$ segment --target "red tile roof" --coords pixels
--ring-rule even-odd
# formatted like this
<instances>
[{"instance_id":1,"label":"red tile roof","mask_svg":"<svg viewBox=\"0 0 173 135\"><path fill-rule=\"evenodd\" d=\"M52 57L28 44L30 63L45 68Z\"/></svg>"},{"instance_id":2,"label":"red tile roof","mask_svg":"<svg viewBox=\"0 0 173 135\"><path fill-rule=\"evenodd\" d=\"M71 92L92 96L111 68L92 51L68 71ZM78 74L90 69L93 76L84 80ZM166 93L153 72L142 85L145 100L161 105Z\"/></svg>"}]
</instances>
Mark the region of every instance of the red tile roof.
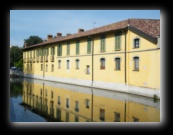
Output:
<instances>
[{"instance_id":1,"label":"red tile roof","mask_svg":"<svg viewBox=\"0 0 173 135\"><path fill-rule=\"evenodd\" d=\"M77 38L93 35L106 32L113 31L121 29L124 29L128 27L129 26L133 27L137 29L154 38L157 38L158 35L160 35L160 20L158 19L127 19L125 20L111 24L96 28L86 31L74 34L72 34L67 36L63 36L55 38L53 38L50 40L49 41L37 44L27 47L28 48L38 46L44 45L52 43L61 42L59 41L64 41Z\"/></svg>"}]
</instances>

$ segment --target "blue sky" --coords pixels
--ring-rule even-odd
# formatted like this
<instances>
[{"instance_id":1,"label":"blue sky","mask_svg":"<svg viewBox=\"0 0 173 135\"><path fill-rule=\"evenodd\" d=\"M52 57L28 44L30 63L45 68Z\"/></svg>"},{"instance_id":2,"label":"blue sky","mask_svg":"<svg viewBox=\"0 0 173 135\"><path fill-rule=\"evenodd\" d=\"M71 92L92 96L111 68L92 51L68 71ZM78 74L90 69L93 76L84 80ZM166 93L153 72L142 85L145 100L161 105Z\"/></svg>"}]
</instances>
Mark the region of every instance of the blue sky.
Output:
<instances>
[{"instance_id":1,"label":"blue sky","mask_svg":"<svg viewBox=\"0 0 173 135\"><path fill-rule=\"evenodd\" d=\"M131 18L157 19L160 19L160 10L10 10L10 45L16 45L20 47L22 47L24 43L24 39L26 39L30 37L31 36L38 36L42 38L42 39L46 39L48 34L50 34L56 37L56 33L60 32L64 36L68 33L74 34L77 33L79 28L83 28L85 31L94 28L102 26L120 21Z\"/></svg>"}]
</instances>

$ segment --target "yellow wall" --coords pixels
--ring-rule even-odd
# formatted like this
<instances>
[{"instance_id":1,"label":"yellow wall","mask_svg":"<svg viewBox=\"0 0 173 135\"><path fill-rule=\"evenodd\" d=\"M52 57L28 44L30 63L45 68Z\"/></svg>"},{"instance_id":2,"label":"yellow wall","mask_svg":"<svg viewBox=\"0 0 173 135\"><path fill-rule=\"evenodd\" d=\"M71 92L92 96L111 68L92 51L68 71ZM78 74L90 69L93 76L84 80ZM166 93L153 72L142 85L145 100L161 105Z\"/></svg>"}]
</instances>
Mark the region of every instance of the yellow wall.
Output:
<instances>
[{"instance_id":1,"label":"yellow wall","mask_svg":"<svg viewBox=\"0 0 173 135\"><path fill-rule=\"evenodd\" d=\"M105 52L100 52L100 38L101 34L96 36L93 36L94 40L94 54L93 77L94 81L97 81L101 83L107 82L121 84L127 84L131 86L137 86L154 89L160 89L160 49L157 49L157 45L156 45L133 32L128 30L126 36L125 35L125 33L122 33L121 38L121 51L115 51L115 36L113 32L106 33L106 47ZM57 56L57 47L58 43L51 44L50 46L48 45L44 48L49 47L49 55L48 62L38 62L32 63L32 71L31 70L27 71L27 64L31 64L27 62L24 63L24 73L37 75L41 77L45 76L54 77L64 78L76 80L85 80L92 81L92 54L87 54L87 38L79 38L80 44L80 53L76 56L76 40L67 41L70 43L70 55L67 56L66 52L67 50L67 42L62 42L62 56ZM134 64L133 57L139 56L139 71L134 71ZM140 48L133 48L133 41L136 37L140 39ZM115 70L115 58L119 57L121 61L120 64L120 70ZM51 52L51 47L55 47L54 62L50 62ZM105 69L100 69L100 59L105 57ZM76 70L76 59L79 59L80 63L80 68ZM125 72L125 38L126 37L126 75ZM24 50L24 57L30 57L30 52ZM90 75L86 74L86 67L88 64L90 67ZM70 69L67 69L66 66L67 60L70 60ZM61 60L61 69L58 69L58 60ZM48 72L45 72L46 63L48 66ZM52 73L51 69L52 63L54 66L54 70ZM43 64L43 71L41 71L41 64ZM34 53L32 51L32 58Z\"/></svg>"}]
</instances>

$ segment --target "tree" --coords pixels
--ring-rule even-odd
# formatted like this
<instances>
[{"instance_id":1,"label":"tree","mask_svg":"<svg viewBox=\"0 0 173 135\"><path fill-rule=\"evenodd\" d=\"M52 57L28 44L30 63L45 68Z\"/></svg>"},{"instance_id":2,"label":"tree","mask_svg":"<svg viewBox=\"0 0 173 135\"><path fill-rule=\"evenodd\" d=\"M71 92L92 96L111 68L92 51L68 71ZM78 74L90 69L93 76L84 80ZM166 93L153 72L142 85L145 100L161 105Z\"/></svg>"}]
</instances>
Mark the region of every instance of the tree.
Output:
<instances>
[{"instance_id":1,"label":"tree","mask_svg":"<svg viewBox=\"0 0 173 135\"><path fill-rule=\"evenodd\" d=\"M21 61L22 58L23 60L23 54L22 49L17 46L12 46L10 49L10 67L15 66L15 63ZM22 68L21 66L20 68Z\"/></svg>"},{"instance_id":2,"label":"tree","mask_svg":"<svg viewBox=\"0 0 173 135\"><path fill-rule=\"evenodd\" d=\"M42 38L41 38L37 36L31 36L27 39L24 39L24 43L27 43L29 47L30 46L35 44L42 43L43 42Z\"/></svg>"}]
</instances>

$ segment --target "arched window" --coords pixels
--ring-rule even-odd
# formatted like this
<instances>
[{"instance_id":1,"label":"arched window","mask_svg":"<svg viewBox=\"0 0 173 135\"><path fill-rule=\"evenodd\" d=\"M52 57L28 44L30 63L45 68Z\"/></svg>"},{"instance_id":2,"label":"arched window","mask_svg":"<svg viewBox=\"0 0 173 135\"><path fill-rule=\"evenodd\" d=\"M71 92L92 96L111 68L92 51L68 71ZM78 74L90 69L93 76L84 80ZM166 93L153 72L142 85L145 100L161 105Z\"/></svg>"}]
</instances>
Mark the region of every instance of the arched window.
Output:
<instances>
[{"instance_id":1,"label":"arched window","mask_svg":"<svg viewBox=\"0 0 173 135\"><path fill-rule=\"evenodd\" d=\"M120 58L115 58L115 70L120 70Z\"/></svg>"},{"instance_id":2,"label":"arched window","mask_svg":"<svg viewBox=\"0 0 173 135\"><path fill-rule=\"evenodd\" d=\"M79 69L79 59L76 59L76 69Z\"/></svg>"},{"instance_id":3,"label":"arched window","mask_svg":"<svg viewBox=\"0 0 173 135\"><path fill-rule=\"evenodd\" d=\"M71 68L70 67L70 62L71 61L67 60L67 69Z\"/></svg>"},{"instance_id":4,"label":"arched window","mask_svg":"<svg viewBox=\"0 0 173 135\"><path fill-rule=\"evenodd\" d=\"M134 62L134 71L139 71L139 57L135 57L133 58Z\"/></svg>"},{"instance_id":5,"label":"arched window","mask_svg":"<svg viewBox=\"0 0 173 135\"><path fill-rule=\"evenodd\" d=\"M101 62L100 69L105 69L105 58L101 58L100 61Z\"/></svg>"}]
</instances>

